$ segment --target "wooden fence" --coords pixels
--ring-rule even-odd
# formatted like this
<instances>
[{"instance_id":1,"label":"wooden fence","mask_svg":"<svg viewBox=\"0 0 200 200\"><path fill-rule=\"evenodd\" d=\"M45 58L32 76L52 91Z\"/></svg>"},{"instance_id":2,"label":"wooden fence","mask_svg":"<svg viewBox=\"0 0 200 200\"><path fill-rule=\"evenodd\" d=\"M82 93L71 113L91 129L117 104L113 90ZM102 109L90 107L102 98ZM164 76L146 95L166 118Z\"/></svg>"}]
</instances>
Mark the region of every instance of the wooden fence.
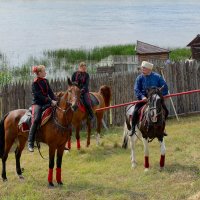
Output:
<instances>
[{"instance_id":1,"label":"wooden fence","mask_svg":"<svg viewBox=\"0 0 200 200\"><path fill-rule=\"evenodd\" d=\"M181 62L168 65L165 69L156 68L155 70L161 74L161 69L169 87L170 93L180 92L197 89L200 89L200 63L196 62L188 63ZM91 76L90 89L92 91L98 91L101 85L110 85L112 92L112 100L111 104L114 105L129 102L135 100L133 93L133 87L135 79L139 73L134 71L133 72L113 73L111 77L109 74L97 74ZM22 108L28 108L31 104L31 82L27 82L25 83L17 83L10 85L6 85L2 88L0 106L1 116L10 111L15 109ZM200 93L193 94L180 96L172 97L177 113L179 114L195 112L200 111ZM104 118L108 126L111 122L114 125L120 126L123 124L124 120L125 107L122 107L108 111L107 111ZM50 84L55 92L67 89L67 80L51 80ZM169 109L170 115L175 115L171 105L169 98L166 102Z\"/></svg>"}]
</instances>

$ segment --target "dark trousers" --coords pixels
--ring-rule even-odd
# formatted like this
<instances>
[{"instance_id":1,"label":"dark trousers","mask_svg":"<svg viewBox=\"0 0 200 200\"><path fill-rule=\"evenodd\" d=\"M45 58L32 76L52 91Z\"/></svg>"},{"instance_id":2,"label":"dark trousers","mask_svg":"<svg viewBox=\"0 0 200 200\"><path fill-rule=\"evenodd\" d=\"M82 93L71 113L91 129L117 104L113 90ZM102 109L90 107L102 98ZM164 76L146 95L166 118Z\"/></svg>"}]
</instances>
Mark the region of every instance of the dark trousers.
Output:
<instances>
[{"instance_id":1,"label":"dark trousers","mask_svg":"<svg viewBox=\"0 0 200 200\"><path fill-rule=\"evenodd\" d=\"M37 131L37 128L41 119L42 111L42 106L38 105L34 104L36 105L32 105L32 119L31 123L32 121L31 125L32 123L30 130L28 140L28 142L34 143L36 131Z\"/></svg>"},{"instance_id":2,"label":"dark trousers","mask_svg":"<svg viewBox=\"0 0 200 200\"><path fill-rule=\"evenodd\" d=\"M146 104L145 102L141 102L137 104L136 103L135 108L132 115L132 129L134 132L135 128L135 127L139 119L139 114L138 112L140 108ZM163 100L162 105L162 106L165 111L165 119L167 119L169 112Z\"/></svg>"},{"instance_id":3,"label":"dark trousers","mask_svg":"<svg viewBox=\"0 0 200 200\"><path fill-rule=\"evenodd\" d=\"M138 112L140 108L146 104L145 102L139 102L141 103L137 103L135 106L135 108L132 115L132 130L136 131L135 130L135 127L139 119L139 115Z\"/></svg>"},{"instance_id":4,"label":"dark trousers","mask_svg":"<svg viewBox=\"0 0 200 200\"><path fill-rule=\"evenodd\" d=\"M91 118L95 117L94 116L94 115L91 105L91 101L90 96L88 91L87 93L83 93L81 96L83 103L85 106L88 113Z\"/></svg>"}]
</instances>

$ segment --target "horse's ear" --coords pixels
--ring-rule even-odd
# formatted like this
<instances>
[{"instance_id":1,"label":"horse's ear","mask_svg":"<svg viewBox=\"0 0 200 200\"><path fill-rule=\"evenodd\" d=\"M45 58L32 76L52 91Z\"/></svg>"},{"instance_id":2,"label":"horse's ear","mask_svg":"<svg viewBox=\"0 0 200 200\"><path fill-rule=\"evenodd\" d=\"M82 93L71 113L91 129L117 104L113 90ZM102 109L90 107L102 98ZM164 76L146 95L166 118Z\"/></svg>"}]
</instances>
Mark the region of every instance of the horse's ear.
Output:
<instances>
[{"instance_id":1,"label":"horse's ear","mask_svg":"<svg viewBox=\"0 0 200 200\"><path fill-rule=\"evenodd\" d=\"M72 86L72 82L70 78L68 76L67 78L69 87L70 86Z\"/></svg>"}]
</instances>

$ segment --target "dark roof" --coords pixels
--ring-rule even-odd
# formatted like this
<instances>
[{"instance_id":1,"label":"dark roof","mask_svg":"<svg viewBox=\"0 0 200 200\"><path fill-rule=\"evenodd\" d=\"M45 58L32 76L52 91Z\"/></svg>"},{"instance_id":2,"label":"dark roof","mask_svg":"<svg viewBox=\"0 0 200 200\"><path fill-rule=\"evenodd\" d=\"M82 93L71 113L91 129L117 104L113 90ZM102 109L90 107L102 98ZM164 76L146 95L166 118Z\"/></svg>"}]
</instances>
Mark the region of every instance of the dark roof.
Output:
<instances>
[{"instance_id":1,"label":"dark roof","mask_svg":"<svg viewBox=\"0 0 200 200\"><path fill-rule=\"evenodd\" d=\"M146 43L139 41L137 41L136 50L137 53L140 54L146 54L153 53L151 54L158 53L169 53L170 51L166 49L162 48Z\"/></svg>"},{"instance_id":2,"label":"dark roof","mask_svg":"<svg viewBox=\"0 0 200 200\"><path fill-rule=\"evenodd\" d=\"M200 34L198 34L187 46L200 45Z\"/></svg>"}]
</instances>

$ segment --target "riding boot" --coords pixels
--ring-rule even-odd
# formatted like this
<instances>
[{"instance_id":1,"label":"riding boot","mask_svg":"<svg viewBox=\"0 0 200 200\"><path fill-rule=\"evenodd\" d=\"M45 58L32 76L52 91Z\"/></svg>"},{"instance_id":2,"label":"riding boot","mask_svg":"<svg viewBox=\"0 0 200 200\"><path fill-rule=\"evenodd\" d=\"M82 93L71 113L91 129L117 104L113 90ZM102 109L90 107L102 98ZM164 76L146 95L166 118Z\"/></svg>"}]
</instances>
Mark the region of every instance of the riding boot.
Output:
<instances>
[{"instance_id":1,"label":"riding boot","mask_svg":"<svg viewBox=\"0 0 200 200\"><path fill-rule=\"evenodd\" d=\"M35 122L31 127L29 134L28 141L28 149L30 152L34 152L34 142L37 129L37 125Z\"/></svg>"},{"instance_id":2,"label":"riding boot","mask_svg":"<svg viewBox=\"0 0 200 200\"><path fill-rule=\"evenodd\" d=\"M88 114L89 116L88 117L90 121L93 121L95 118L92 108L89 106L87 108Z\"/></svg>"},{"instance_id":3,"label":"riding boot","mask_svg":"<svg viewBox=\"0 0 200 200\"><path fill-rule=\"evenodd\" d=\"M136 132L135 130L137 123L137 121L136 120L132 120L132 128L130 133L129 136L133 136ZM136 121L136 122L135 123L135 121Z\"/></svg>"},{"instance_id":4,"label":"riding boot","mask_svg":"<svg viewBox=\"0 0 200 200\"><path fill-rule=\"evenodd\" d=\"M135 129L138 121L138 111L135 109L132 116L132 126L131 133L128 135L130 136L134 135L136 133Z\"/></svg>"}]
</instances>

